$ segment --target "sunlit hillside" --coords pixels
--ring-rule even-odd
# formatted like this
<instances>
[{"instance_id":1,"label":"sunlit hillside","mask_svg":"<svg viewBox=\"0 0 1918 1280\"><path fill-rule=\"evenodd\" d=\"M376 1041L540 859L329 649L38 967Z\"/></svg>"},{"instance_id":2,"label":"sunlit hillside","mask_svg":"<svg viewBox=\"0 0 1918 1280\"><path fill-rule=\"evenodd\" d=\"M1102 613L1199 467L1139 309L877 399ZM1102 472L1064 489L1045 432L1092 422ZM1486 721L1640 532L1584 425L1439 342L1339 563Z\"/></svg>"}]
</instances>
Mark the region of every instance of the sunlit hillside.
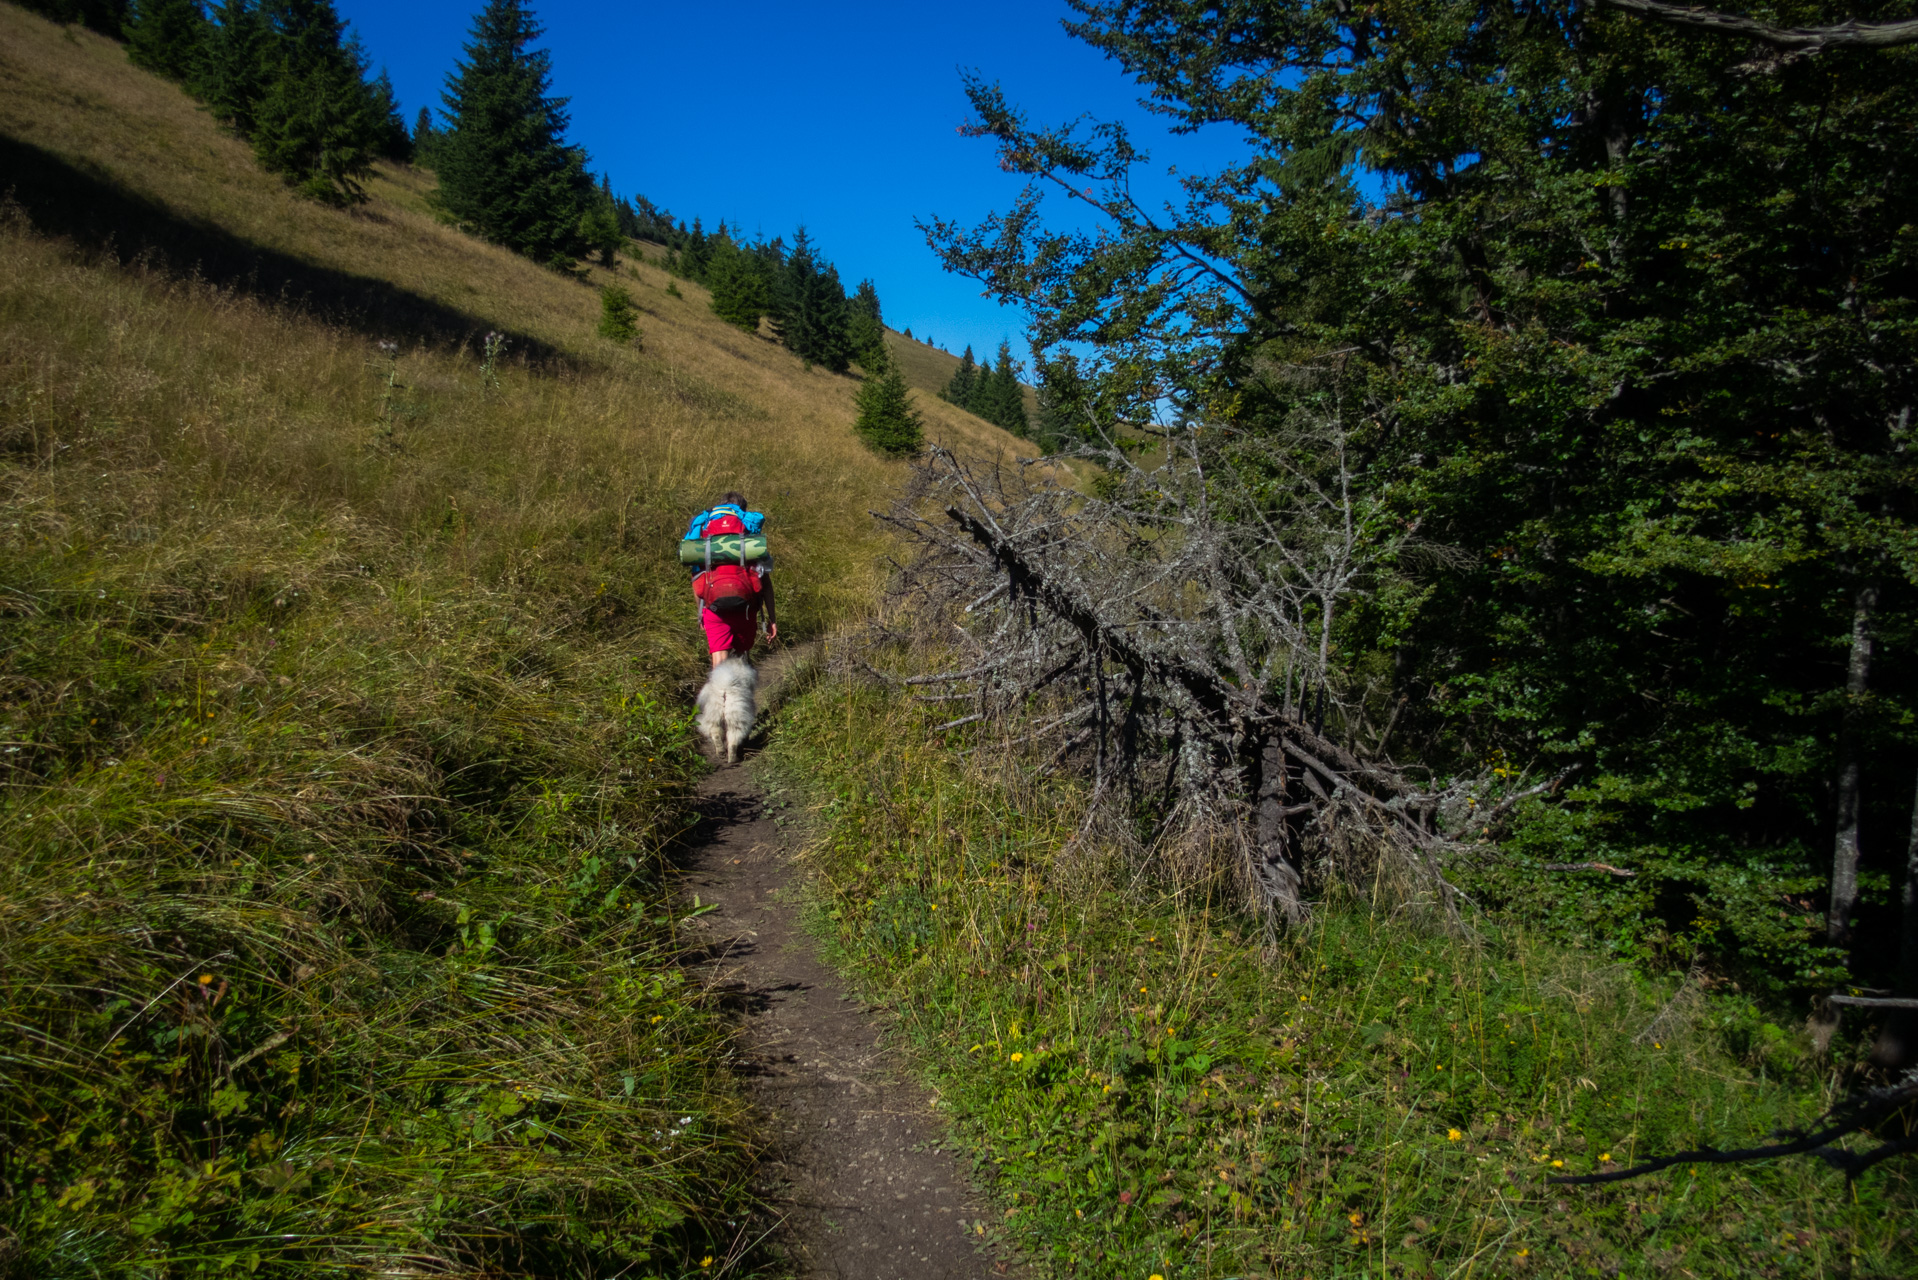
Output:
<instances>
[{"instance_id":1,"label":"sunlit hillside","mask_svg":"<svg viewBox=\"0 0 1918 1280\"><path fill-rule=\"evenodd\" d=\"M851 432L855 386L712 318L701 291L639 264L557 275L438 223L427 208L428 174L380 170L364 205L344 211L300 201L177 87L129 67L119 45L0 4L0 848L0 1015L12 1029L0 1072L0 1273L58 1275L351 1268L392 1274L669 1273L741 1253L745 1175L758 1140L723 1062L726 1031L669 959L676 914L658 872L697 767L686 724L687 681L704 652L671 546L688 514L734 486L770 513L784 632L815 635L869 607L883 545L868 515L903 471L863 449ZM597 338L598 286L620 278L643 310L641 346ZM1024 446L925 396L929 434L978 451Z\"/></svg>"},{"instance_id":2,"label":"sunlit hillside","mask_svg":"<svg viewBox=\"0 0 1918 1280\"><path fill-rule=\"evenodd\" d=\"M961 363L960 357L914 338L909 338L896 331L888 331L889 348L910 385L934 398L945 390ZM1037 414L1037 390L1029 384L1023 387L1026 408L1029 418ZM988 360L995 357L995 351L976 351L975 360ZM965 421L986 425L972 415L963 414Z\"/></svg>"}]
</instances>

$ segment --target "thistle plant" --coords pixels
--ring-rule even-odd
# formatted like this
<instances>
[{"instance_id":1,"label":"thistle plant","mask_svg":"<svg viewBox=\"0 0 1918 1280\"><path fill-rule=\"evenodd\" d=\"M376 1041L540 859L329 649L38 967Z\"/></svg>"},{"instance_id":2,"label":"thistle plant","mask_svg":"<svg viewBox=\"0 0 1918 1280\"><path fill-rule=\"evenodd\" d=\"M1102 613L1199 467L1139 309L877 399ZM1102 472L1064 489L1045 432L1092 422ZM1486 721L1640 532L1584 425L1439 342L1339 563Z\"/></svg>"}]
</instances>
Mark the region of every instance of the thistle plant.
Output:
<instances>
[{"instance_id":1,"label":"thistle plant","mask_svg":"<svg viewBox=\"0 0 1918 1280\"><path fill-rule=\"evenodd\" d=\"M393 400L395 392L403 389L397 382L397 372L398 342L383 339L376 345L386 365L380 403L374 430L375 439L382 443L391 443L395 435Z\"/></svg>"},{"instance_id":2,"label":"thistle plant","mask_svg":"<svg viewBox=\"0 0 1918 1280\"><path fill-rule=\"evenodd\" d=\"M481 371L487 388L496 391L501 387L497 372L498 361L509 345L506 336L496 331L489 331L484 338L484 355Z\"/></svg>"}]
</instances>

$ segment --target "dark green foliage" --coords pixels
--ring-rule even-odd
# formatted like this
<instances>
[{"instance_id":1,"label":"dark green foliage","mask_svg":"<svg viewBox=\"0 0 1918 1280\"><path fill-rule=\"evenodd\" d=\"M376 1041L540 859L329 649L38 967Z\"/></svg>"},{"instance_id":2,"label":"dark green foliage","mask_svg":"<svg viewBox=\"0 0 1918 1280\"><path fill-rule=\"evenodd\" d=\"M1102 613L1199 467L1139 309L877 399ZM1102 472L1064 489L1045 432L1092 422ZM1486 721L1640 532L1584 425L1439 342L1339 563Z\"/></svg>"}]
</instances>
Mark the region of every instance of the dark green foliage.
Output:
<instances>
[{"instance_id":1,"label":"dark green foliage","mask_svg":"<svg viewBox=\"0 0 1918 1280\"><path fill-rule=\"evenodd\" d=\"M519 0L492 0L474 19L463 60L448 77L444 100L449 127L435 147L441 206L458 221L480 235L548 265L568 266L588 250L580 225L594 193L583 149L564 143L566 100L549 96L551 55L529 47L542 34L530 8Z\"/></svg>"},{"instance_id":2,"label":"dark green foliage","mask_svg":"<svg viewBox=\"0 0 1918 1280\"><path fill-rule=\"evenodd\" d=\"M970 409L975 389L979 381L979 371L970 344L964 349L959 367L955 371L944 394L946 399L960 407Z\"/></svg>"},{"instance_id":3,"label":"dark green foliage","mask_svg":"<svg viewBox=\"0 0 1918 1280\"><path fill-rule=\"evenodd\" d=\"M592 193L582 217L580 229L581 238L588 247L598 253L602 264L609 267L617 265L617 255L625 240L620 224L618 205L611 192L609 179L602 175L600 186Z\"/></svg>"},{"instance_id":4,"label":"dark green foliage","mask_svg":"<svg viewBox=\"0 0 1918 1280\"><path fill-rule=\"evenodd\" d=\"M773 306L773 272L765 258L749 249L737 246L729 236L715 236L711 241L706 281L711 291L711 308L722 319L750 333L757 333L762 317L770 313Z\"/></svg>"},{"instance_id":5,"label":"dark green foliage","mask_svg":"<svg viewBox=\"0 0 1918 1280\"><path fill-rule=\"evenodd\" d=\"M271 38L266 17L254 0L223 0L212 9L212 27L194 84L197 92L217 117L231 126L244 137L251 137L255 130L257 105L269 86L268 54Z\"/></svg>"},{"instance_id":6,"label":"dark green foliage","mask_svg":"<svg viewBox=\"0 0 1918 1280\"><path fill-rule=\"evenodd\" d=\"M209 25L201 0L140 0L132 7L125 29L129 59L135 65L183 83L191 80L197 71L203 46L209 34Z\"/></svg>"},{"instance_id":7,"label":"dark green foliage","mask_svg":"<svg viewBox=\"0 0 1918 1280\"><path fill-rule=\"evenodd\" d=\"M263 167L282 176L312 198L338 203L362 199L359 183L378 157L404 158L411 147L386 75L369 84L366 55L328 0L227 0L214 8L209 22L196 5L158 0L129 29L130 57L184 80L215 114L251 142Z\"/></svg>"},{"instance_id":8,"label":"dark green foliage","mask_svg":"<svg viewBox=\"0 0 1918 1280\"><path fill-rule=\"evenodd\" d=\"M1093 422L1087 400L1090 390L1080 372L1077 358L1072 352L1064 352L1042 363L1039 372L1037 419L1032 428L1032 437L1046 453L1061 452L1092 440Z\"/></svg>"},{"instance_id":9,"label":"dark green foliage","mask_svg":"<svg viewBox=\"0 0 1918 1280\"><path fill-rule=\"evenodd\" d=\"M869 373L856 394L857 415L853 429L867 445L882 454L898 457L917 453L923 446L923 423L921 415L911 405L907 385L895 361L884 357L882 352L879 368Z\"/></svg>"},{"instance_id":10,"label":"dark green foliage","mask_svg":"<svg viewBox=\"0 0 1918 1280\"><path fill-rule=\"evenodd\" d=\"M947 400L1004 429L1024 438L1031 430L1025 406L1023 385L1019 382L1019 367L1012 358L1009 340L1001 340L997 363L976 364L970 344L965 348L960 363L943 394Z\"/></svg>"},{"instance_id":11,"label":"dark green foliage","mask_svg":"<svg viewBox=\"0 0 1918 1280\"><path fill-rule=\"evenodd\" d=\"M875 371L885 358L884 336L885 332L880 301L874 283L869 279L863 279L849 302L848 323L848 339L853 358L864 370Z\"/></svg>"},{"instance_id":12,"label":"dark green foliage","mask_svg":"<svg viewBox=\"0 0 1918 1280\"><path fill-rule=\"evenodd\" d=\"M848 303L835 267L819 258L803 226L797 230L791 253L787 256L780 295L778 318L782 342L809 364L818 364L836 373L848 370L852 356Z\"/></svg>"},{"instance_id":13,"label":"dark green foliage","mask_svg":"<svg viewBox=\"0 0 1918 1280\"><path fill-rule=\"evenodd\" d=\"M599 336L621 343L630 342L639 336L637 315L631 295L623 286L613 284L600 290L601 314L598 326Z\"/></svg>"},{"instance_id":14,"label":"dark green foliage","mask_svg":"<svg viewBox=\"0 0 1918 1280\"><path fill-rule=\"evenodd\" d=\"M377 153L383 158L403 163L413 160L413 139L409 136L399 104L387 71L383 68L368 88L373 116L380 121L376 143Z\"/></svg>"},{"instance_id":15,"label":"dark green foliage","mask_svg":"<svg viewBox=\"0 0 1918 1280\"><path fill-rule=\"evenodd\" d=\"M24 7L58 22L79 24L99 33L117 38L122 36L130 15L128 0L23 0Z\"/></svg>"},{"instance_id":16,"label":"dark green foliage","mask_svg":"<svg viewBox=\"0 0 1918 1280\"><path fill-rule=\"evenodd\" d=\"M1544 928L1653 963L1705 957L1776 994L1889 971L1918 754L1918 481L1908 440L1918 396L1918 141L1918 50L1843 50L1769 63L1744 41L1663 26L1612 8L1558 4L1518 12L1453 2L1393 13L1326 2L1085 5L1075 31L1132 70L1174 124L1232 123L1250 140L1243 163L1192 183L1186 220L1170 228L1121 216L1105 239L1045 232L1031 211L973 233L940 223L931 233L953 268L1004 283L1033 310L1039 349L1079 343L1107 424L1147 421L1168 407L1256 473L1259 444L1302 418L1337 425L1366 493L1383 495L1415 541L1357 595L1340 628L1337 733L1365 747L1401 707L1390 751L1448 772L1494 766L1533 781L1576 767L1566 786L1530 801L1508 850L1528 859L1460 867L1467 886ZM1007 166L1083 185L1110 177L1113 210L1136 154L1117 132L1092 141L1029 129L992 87L973 85L979 132L1000 138ZM1826 897L1844 778L1857 769L1864 885L1855 945L1826 948ZM1873 592L1863 629L1877 653L1859 688L1846 690L1858 602ZM1621 864L1632 879L1521 870L1542 861ZM1837 22L1844 7L1794 8L1791 22Z\"/></svg>"},{"instance_id":17,"label":"dark green foliage","mask_svg":"<svg viewBox=\"0 0 1918 1280\"><path fill-rule=\"evenodd\" d=\"M1010 342L1002 339L995 362L976 382L968 408L977 415L1018 436L1025 437L1030 429L1024 398L1024 389L1019 380L1019 369L1011 354Z\"/></svg>"},{"instance_id":18,"label":"dark green foliage","mask_svg":"<svg viewBox=\"0 0 1918 1280\"><path fill-rule=\"evenodd\" d=\"M267 87L254 109L254 127L250 136L262 165L296 183L304 195L323 200L348 201L363 198L357 180L368 172L397 116L388 96L388 110L382 110L365 78L366 60L356 40L350 40L330 0L275 0L263 7L270 35L266 48Z\"/></svg>"},{"instance_id":19,"label":"dark green foliage","mask_svg":"<svg viewBox=\"0 0 1918 1280\"><path fill-rule=\"evenodd\" d=\"M669 258L669 267L687 278L704 282L711 255L708 239L700 219L696 215L690 232L686 232L682 225L679 245L676 253Z\"/></svg>"},{"instance_id":20,"label":"dark green foliage","mask_svg":"<svg viewBox=\"0 0 1918 1280\"><path fill-rule=\"evenodd\" d=\"M412 162L421 167L430 169L434 167L434 153L441 135L434 126L431 109L422 105L416 117L412 135Z\"/></svg>"},{"instance_id":21,"label":"dark green foliage","mask_svg":"<svg viewBox=\"0 0 1918 1280\"><path fill-rule=\"evenodd\" d=\"M623 198L620 202L622 233L633 239L643 239L672 248L677 244L676 232L670 212L656 206L645 197L636 195L629 200Z\"/></svg>"}]
</instances>

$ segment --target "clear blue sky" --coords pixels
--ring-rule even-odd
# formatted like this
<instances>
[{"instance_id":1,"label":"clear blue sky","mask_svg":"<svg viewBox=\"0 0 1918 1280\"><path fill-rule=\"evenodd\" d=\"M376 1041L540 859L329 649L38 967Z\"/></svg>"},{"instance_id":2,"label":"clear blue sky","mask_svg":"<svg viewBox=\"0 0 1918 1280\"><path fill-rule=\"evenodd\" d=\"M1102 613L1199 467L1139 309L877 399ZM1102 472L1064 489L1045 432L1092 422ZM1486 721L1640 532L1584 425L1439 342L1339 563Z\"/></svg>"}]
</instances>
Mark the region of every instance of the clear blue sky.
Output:
<instances>
[{"instance_id":1,"label":"clear blue sky","mask_svg":"<svg viewBox=\"0 0 1918 1280\"><path fill-rule=\"evenodd\" d=\"M748 234L785 235L803 221L850 288L864 276L876 281L888 323L948 349L989 351L1006 335L1025 361L1021 315L980 296L977 284L943 272L912 223L934 215L972 220L1011 204L1020 180L998 170L989 142L959 137L955 129L968 115L958 69L970 68L1000 82L1037 122L1058 123L1084 112L1133 123L1157 170L1211 167L1232 153L1227 137L1174 138L1135 103L1139 93L1115 65L1062 31L1063 3L990 1L949 10L869 1L811 6L761 3L629 5L597 0L552 0L536 7L552 57L555 93L571 98L571 133L622 195L643 194L678 217L742 222ZM337 0L377 65L389 69L409 125L422 104L439 108L443 79L458 58L480 0Z\"/></svg>"}]
</instances>

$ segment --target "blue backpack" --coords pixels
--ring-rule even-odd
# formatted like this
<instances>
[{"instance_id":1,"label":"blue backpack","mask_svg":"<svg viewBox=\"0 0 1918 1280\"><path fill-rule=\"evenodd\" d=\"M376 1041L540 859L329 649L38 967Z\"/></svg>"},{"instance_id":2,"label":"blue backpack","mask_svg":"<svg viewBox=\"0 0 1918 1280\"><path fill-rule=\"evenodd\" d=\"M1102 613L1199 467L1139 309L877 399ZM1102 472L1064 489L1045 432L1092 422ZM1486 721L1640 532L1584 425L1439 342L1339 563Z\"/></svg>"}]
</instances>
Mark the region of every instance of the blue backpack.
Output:
<instances>
[{"instance_id":1,"label":"blue backpack","mask_svg":"<svg viewBox=\"0 0 1918 1280\"><path fill-rule=\"evenodd\" d=\"M747 535L760 534L765 518L763 513L748 511L731 504L722 504L708 511L702 512L694 516L688 530L682 540L704 538L707 522L722 514L729 514L739 518Z\"/></svg>"}]
</instances>

